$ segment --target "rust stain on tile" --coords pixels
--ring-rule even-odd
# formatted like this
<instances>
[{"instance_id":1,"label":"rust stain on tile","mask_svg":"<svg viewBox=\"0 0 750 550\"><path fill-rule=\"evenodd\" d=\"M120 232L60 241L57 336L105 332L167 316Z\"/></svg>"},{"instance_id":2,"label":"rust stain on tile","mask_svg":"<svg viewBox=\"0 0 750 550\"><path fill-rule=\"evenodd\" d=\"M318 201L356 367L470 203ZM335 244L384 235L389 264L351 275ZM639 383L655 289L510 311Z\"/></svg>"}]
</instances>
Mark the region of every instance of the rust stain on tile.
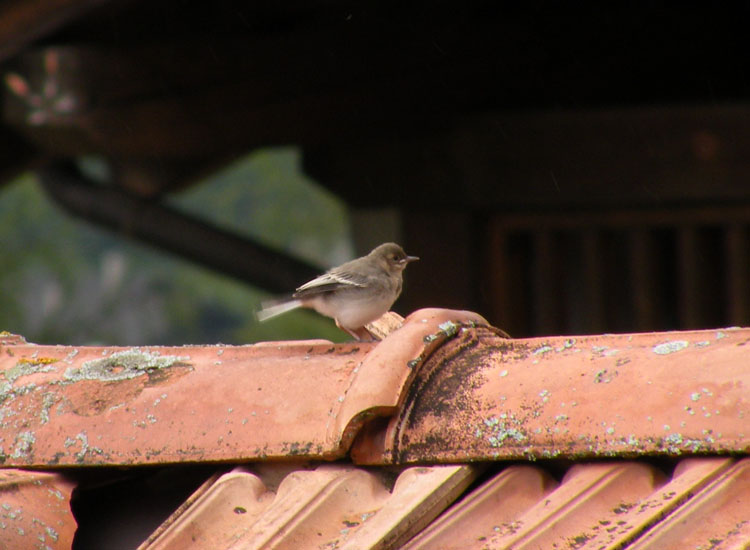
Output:
<instances>
[{"instance_id":1,"label":"rust stain on tile","mask_svg":"<svg viewBox=\"0 0 750 550\"><path fill-rule=\"evenodd\" d=\"M56 474L9 469L0 470L0 548L17 549L34 548L67 550L71 548L77 524L70 510L70 498L74 487L72 483Z\"/></svg>"},{"instance_id":2,"label":"rust stain on tile","mask_svg":"<svg viewBox=\"0 0 750 550\"><path fill-rule=\"evenodd\" d=\"M426 360L403 396L403 404L388 424L370 425L352 448L352 457L359 463L480 460L636 456L644 454L672 455L743 452L750 448L750 433L745 416L750 413L747 389L750 379L746 344L750 339L750 329L741 329L508 340L483 327L462 327L456 336L439 348Z\"/></svg>"},{"instance_id":3,"label":"rust stain on tile","mask_svg":"<svg viewBox=\"0 0 750 550\"><path fill-rule=\"evenodd\" d=\"M310 471L294 471L285 477L275 492L267 488L262 478L248 471L237 470L218 479L212 486L202 489L191 505L169 520L168 526L160 530L159 534L142 545L139 550L225 549L244 550L255 548L294 549L396 548L427 524L467 487L475 477L477 469L467 466L412 467L402 472L391 487L383 475L344 465L325 465Z\"/></svg>"}]
</instances>

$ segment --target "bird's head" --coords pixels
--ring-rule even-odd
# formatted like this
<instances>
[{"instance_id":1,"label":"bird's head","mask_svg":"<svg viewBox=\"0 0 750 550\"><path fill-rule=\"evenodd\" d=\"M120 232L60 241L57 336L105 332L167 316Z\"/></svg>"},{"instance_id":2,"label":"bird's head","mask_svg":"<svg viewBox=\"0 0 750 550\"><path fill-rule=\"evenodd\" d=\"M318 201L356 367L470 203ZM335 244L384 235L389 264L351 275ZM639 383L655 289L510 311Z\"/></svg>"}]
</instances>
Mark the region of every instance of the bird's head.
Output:
<instances>
[{"instance_id":1,"label":"bird's head","mask_svg":"<svg viewBox=\"0 0 750 550\"><path fill-rule=\"evenodd\" d=\"M384 243L374 249L369 255L374 256L385 270L391 273L400 273L411 262L420 259L415 256L410 256L405 253L400 245L393 243Z\"/></svg>"}]
</instances>

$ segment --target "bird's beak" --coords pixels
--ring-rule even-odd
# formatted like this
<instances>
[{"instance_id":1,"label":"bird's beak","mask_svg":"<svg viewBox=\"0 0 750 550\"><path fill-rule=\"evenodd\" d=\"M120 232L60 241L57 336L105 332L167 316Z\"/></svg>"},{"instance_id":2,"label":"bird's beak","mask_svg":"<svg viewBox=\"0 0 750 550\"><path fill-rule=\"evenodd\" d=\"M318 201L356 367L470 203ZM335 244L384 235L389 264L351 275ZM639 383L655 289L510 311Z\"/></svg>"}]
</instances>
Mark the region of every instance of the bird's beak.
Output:
<instances>
[{"instance_id":1,"label":"bird's beak","mask_svg":"<svg viewBox=\"0 0 750 550\"><path fill-rule=\"evenodd\" d=\"M414 256L408 256L404 259L407 264L411 262L419 260L421 258Z\"/></svg>"}]
</instances>

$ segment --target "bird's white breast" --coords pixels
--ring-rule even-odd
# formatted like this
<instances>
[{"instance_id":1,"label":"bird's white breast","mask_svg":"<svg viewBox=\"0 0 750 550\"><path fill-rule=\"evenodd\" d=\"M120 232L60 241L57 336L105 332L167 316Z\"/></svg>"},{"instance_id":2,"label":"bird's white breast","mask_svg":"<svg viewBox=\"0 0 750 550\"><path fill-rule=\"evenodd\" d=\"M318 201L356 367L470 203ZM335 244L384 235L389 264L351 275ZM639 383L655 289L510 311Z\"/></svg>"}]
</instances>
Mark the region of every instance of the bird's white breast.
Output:
<instances>
[{"instance_id":1,"label":"bird's white breast","mask_svg":"<svg viewBox=\"0 0 750 550\"><path fill-rule=\"evenodd\" d=\"M309 305L321 314L336 319L340 326L353 330L357 329L377 319L387 312L395 300L389 293L367 297L354 297L357 293L335 293L327 295L319 296L309 301Z\"/></svg>"}]
</instances>

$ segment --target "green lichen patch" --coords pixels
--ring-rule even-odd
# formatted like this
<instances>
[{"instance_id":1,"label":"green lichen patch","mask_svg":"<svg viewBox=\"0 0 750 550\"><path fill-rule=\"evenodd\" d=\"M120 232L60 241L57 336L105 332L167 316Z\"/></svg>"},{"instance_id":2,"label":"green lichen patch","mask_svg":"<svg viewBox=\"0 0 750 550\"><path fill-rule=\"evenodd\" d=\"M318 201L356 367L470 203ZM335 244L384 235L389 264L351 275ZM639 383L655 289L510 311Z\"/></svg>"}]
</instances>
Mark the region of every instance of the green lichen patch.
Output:
<instances>
[{"instance_id":1,"label":"green lichen patch","mask_svg":"<svg viewBox=\"0 0 750 550\"><path fill-rule=\"evenodd\" d=\"M15 447L10 457L14 459L26 458L32 453L33 445L36 441L36 438L33 433L34 432L26 431L18 434L15 440Z\"/></svg>"},{"instance_id":2,"label":"green lichen patch","mask_svg":"<svg viewBox=\"0 0 750 550\"><path fill-rule=\"evenodd\" d=\"M423 337L423 343L430 344L442 339L450 339L458 335L461 330L465 325L456 323L452 321L447 321L438 325L438 331Z\"/></svg>"},{"instance_id":3,"label":"green lichen patch","mask_svg":"<svg viewBox=\"0 0 750 550\"><path fill-rule=\"evenodd\" d=\"M119 352L103 358L87 361L77 368L68 368L64 374L65 379L72 382L91 380L106 382L121 381L152 374L171 367L185 364L189 357L174 356L148 352L135 348Z\"/></svg>"},{"instance_id":4,"label":"green lichen patch","mask_svg":"<svg viewBox=\"0 0 750 550\"><path fill-rule=\"evenodd\" d=\"M677 352L683 350L689 346L689 342L682 340L671 341L662 343L657 345L652 348L652 352L659 355L665 355Z\"/></svg>"},{"instance_id":5,"label":"green lichen patch","mask_svg":"<svg viewBox=\"0 0 750 550\"><path fill-rule=\"evenodd\" d=\"M607 369L602 369L595 373L594 378L594 383L600 384L601 383L609 383L613 380L618 376L619 372L616 370L612 372Z\"/></svg>"},{"instance_id":6,"label":"green lichen patch","mask_svg":"<svg viewBox=\"0 0 750 550\"><path fill-rule=\"evenodd\" d=\"M73 438L67 437L64 444L69 453L75 450L74 447L81 447L74 455L77 464L82 464L94 461L90 458L86 455L101 455L105 452L100 448L89 444L88 435L84 430L79 433Z\"/></svg>"},{"instance_id":7,"label":"green lichen patch","mask_svg":"<svg viewBox=\"0 0 750 550\"><path fill-rule=\"evenodd\" d=\"M528 439L523 427L523 420L517 417L512 413L502 413L497 416L490 417L483 420L482 425L475 430L475 438L483 438L491 447L496 448L504 446L506 442L513 442L517 443L522 442Z\"/></svg>"},{"instance_id":8,"label":"green lichen patch","mask_svg":"<svg viewBox=\"0 0 750 550\"><path fill-rule=\"evenodd\" d=\"M449 321L439 324L438 326L439 330L448 338L455 336L457 334L460 327L456 323Z\"/></svg>"},{"instance_id":9,"label":"green lichen patch","mask_svg":"<svg viewBox=\"0 0 750 550\"><path fill-rule=\"evenodd\" d=\"M554 351L554 349L552 346L545 344L538 348L533 351L533 355L544 355L550 352Z\"/></svg>"},{"instance_id":10,"label":"green lichen patch","mask_svg":"<svg viewBox=\"0 0 750 550\"><path fill-rule=\"evenodd\" d=\"M56 359L46 358L38 358L40 360L23 358L18 361L16 365L7 370L2 373L6 380L12 385L19 378L40 372L48 372L54 369L48 365L57 361Z\"/></svg>"}]
</instances>

